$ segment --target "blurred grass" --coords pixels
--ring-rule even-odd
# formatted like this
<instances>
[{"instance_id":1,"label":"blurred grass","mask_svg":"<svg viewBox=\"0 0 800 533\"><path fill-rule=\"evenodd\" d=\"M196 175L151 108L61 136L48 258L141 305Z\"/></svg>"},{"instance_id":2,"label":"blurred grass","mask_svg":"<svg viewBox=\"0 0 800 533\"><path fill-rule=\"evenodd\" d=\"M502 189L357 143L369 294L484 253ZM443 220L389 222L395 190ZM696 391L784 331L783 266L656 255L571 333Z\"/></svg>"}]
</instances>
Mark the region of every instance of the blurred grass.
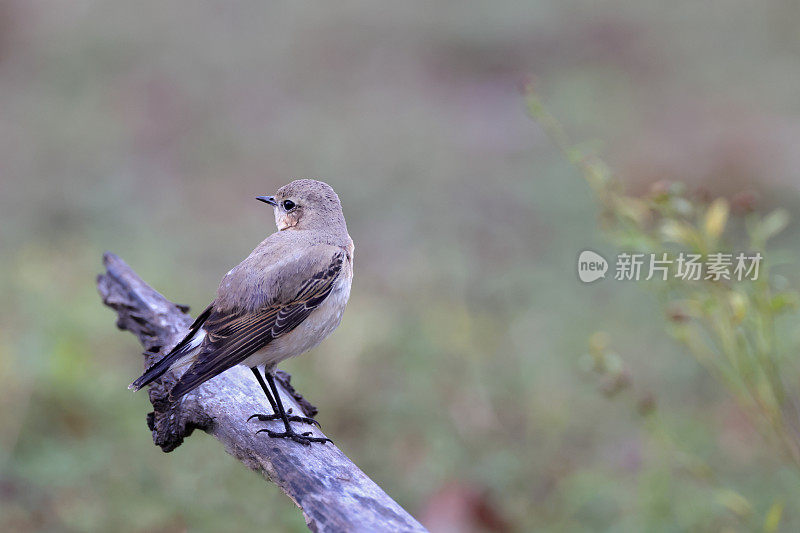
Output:
<instances>
[{"instance_id":1,"label":"blurred grass","mask_svg":"<svg viewBox=\"0 0 800 533\"><path fill-rule=\"evenodd\" d=\"M361 1L326 7L289 4L199 6L189 2L121 4L11 1L0 5L0 214L0 387L0 530L126 531L305 530L301 515L280 492L243 468L206 435L195 435L169 456L154 448L144 422L148 401L124 388L142 370L137 343L117 330L93 289L102 251L112 249L169 298L202 310L222 275L274 227L270 214L251 197L272 192L294 176L321 176L339 192L356 246L356 281L341 329L314 352L284 365L300 390L321 408L320 422L341 448L395 498L428 525L443 517L463 529L480 528L474 498L518 531L744 531L750 527L716 497L715 486L735 488L763 518L778 500L785 501L779 531L797 529L798 474L776 459L725 392L662 331L659 303L630 283L579 284L573 269L578 252L603 242L591 193L525 114L519 87L523 72L534 72L555 113L582 137L603 139L612 163L631 187L645 189L655 180L682 178L724 197L745 188L757 190L765 207L796 208L800 175L796 152L799 39L789 23L798 8L790 2L671 5L652 2L412 3L377 7ZM579 370L587 336L607 330L641 388L652 393L669 434L717 474L714 486L681 468L643 426L634 405L607 402ZM790 264L774 270L795 287L800 233L794 223L775 242ZM793 315L776 336L788 348L799 340Z\"/></svg>"},{"instance_id":2,"label":"blurred grass","mask_svg":"<svg viewBox=\"0 0 800 533\"><path fill-rule=\"evenodd\" d=\"M798 292L788 287L784 277L771 275L772 253L780 259L781 251L766 250L767 243L789 225L789 215L783 208L764 215L754 213L753 193L736 195L730 203L725 197L710 198L688 192L683 182L655 182L647 196L626 195L623 185L601 158L572 144L560 122L548 111L530 83L525 90L529 114L541 124L565 155L580 171L594 193L600 209L602 226L620 249L635 252L626 256L632 265L638 252L639 258L650 257L651 270L641 273L642 281L654 275L657 257L664 273L659 293L670 332L734 397L753 422L789 461L800 468L800 413L797 406L800 401L800 391L795 386L799 369L791 354L796 348L779 346L776 336L785 314L797 310ZM589 353L595 369L610 376L609 393L626 384L629 378L615 358L611 358L596 334ZM621 254L616 261L615 279L640 281L638 268L625 270ZM694 273L689 265L692 260L706 265ZM745 228L736 232L736 221ZM738 217L731 217L731 204Z\"/></svg>"}]
</instances>

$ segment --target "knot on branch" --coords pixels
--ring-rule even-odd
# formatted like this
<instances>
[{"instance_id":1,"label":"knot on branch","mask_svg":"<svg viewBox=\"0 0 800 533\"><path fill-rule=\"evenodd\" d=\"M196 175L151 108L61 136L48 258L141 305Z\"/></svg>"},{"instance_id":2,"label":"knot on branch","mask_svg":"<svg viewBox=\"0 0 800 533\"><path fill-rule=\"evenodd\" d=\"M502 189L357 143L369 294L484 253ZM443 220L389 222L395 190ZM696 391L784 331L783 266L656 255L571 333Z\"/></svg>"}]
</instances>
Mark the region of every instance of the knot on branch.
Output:
<instances>
[{"instance_id":1,"label":"knot on branch","mask_svg":"<svg viewBox=\"0 0 800 533\"><path fill-rule=\"evenodd\" d=\"M185 438L191 435L196 428L209 432L212 428L213 420L198 403L194 394L188 394L176 402L170 401L167 394L178 378L172 373L168 373L152 384L149 389L149 398L155 410L147 414L147 425L152 432L154 444L158 446L165 452L170 452L182 444Z\"/></svg>"}]
</instances>

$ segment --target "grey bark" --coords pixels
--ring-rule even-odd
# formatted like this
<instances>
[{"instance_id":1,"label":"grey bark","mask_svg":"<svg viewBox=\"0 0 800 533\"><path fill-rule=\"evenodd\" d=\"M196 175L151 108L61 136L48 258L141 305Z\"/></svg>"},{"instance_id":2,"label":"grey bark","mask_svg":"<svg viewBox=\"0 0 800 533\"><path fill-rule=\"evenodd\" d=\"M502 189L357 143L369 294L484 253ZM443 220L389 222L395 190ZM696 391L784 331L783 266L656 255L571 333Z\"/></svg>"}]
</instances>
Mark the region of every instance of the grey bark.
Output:
<instances>
[{"instance_id":1,"label":"grey bark","mask_svg":"<svg viewBox=\"0 0 800 533\"><path fill-rule=\"evenodd\" d=\"M169 373L150 387L149 394L154 411L146 417L155 443L166 452L172 451L197 428L215 436L225 447L226 451L279 486L303 512L308 527L313 531L427 531L418 522L369 478L334 445L329 443L306 446L284 439L271 439L264 433L256 434L256 430L266 426L279 431L281 422L245 422L251 414L272 412L263 393L248 369L237 366L212 379L173 405L167 399L167 392L177 377ZM107 272L98 276L97 286L104 303L118 313L117 326L136 335L145 349L145 366L150 365L181 339L192 320L186 307L172 303L144 282L127 264L114 254L106 253L103 259ZM317 410L290 386L288 374L278 372L278 382L285 407L312 417ZM325 436L314 427L314 436Z\"/></svg>"}]
</instances>

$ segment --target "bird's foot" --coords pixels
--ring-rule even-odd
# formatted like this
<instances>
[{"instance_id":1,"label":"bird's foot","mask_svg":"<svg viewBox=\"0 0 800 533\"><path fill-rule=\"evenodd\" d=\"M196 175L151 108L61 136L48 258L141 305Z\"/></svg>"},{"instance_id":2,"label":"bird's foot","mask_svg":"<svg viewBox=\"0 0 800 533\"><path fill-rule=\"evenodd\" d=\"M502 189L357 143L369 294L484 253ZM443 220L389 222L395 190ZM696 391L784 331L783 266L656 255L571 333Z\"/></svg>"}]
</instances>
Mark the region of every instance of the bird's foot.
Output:
<instances>
[{"instance_id":1,"label":"bird's foot","mask_svg":"<svg viewBox=\"0 0 800 533\"><path fill-rule=\"evenodd\" d=\"M287 438L309 447L312 442L317 442L321 443L330 442L332 443L331 439L324 437L312 437L310 432L306 432L299 434L291 430L283 432L277 432L266 429L259 429L256 433L266 432L270 438Z\"/></svg>"},{"instance_id":2,"label":"bird's foot","mask_svg":"<svg viewBox=\"0 0 800 533\"><path fill-rule=\"evenodd\" d=\"M301 422L317 426L318 428L322 428L319 422L312 418L294 415L290 415L291 409L287 412L288 421ZM250 416L247 420L248 422L254 418L262 422L267 421L282 420L281 416L277 413L271 414L263 414L257 413Z\"/></svg>"}]
</instances>

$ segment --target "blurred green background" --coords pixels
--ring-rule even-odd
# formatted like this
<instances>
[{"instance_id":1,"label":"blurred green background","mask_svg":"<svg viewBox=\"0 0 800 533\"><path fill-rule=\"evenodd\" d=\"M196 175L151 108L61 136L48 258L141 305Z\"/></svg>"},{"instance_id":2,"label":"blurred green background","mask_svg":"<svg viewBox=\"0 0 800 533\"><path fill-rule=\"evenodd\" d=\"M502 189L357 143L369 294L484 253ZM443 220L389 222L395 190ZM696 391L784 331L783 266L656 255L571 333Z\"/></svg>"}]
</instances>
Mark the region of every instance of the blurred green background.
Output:
<instances>
[{"instance_id":1,"label":"blurred green background","mask_svg":"<svg viewBox=\"0 0 800 533\"><path fill-rule=\"evenodd\" d=\"M653 181L678 179L722 197L753 189L763 209L800 205L800 60L800 3L792 0L704 2L611 1L322 3L15 1L0 2L0 388L0 531L305 531L302 515L281 492L228 456L214 439L197 433L171 455L154 447L146 427L147 396L125 390L143 368L134 336L116 331L113 313L102 306L93 285L104 249L116 252L166 297L200 311L212 297L220 277L275 228L271 212L252 197L272 193L295 176L320 177L338 190L356 248L354 286L348 310L338 332L311 353L281 365L316 406L325 431L366 473L433 531L748 531L776 502L786 503L779 530L800 529L800 479L755 432L722 387L665 334L656 299L636 284L608 281L585 286L576 280L575 259L583 248L614 252L602 238L588 187L526 114L520 84L530 73L553 111L579 139L600 139L600 148L634 191L646 191ZM631 401L605 398L579 365L591 333L605 330L633 374L634 397L652 398L678 452L653 437ZM794 223L778 242L800 259L800 233ZM691 455L714 473L700 476L682 460ZM739 509L727 488L746 498L750 509ZM787 328L786 344L798 341L797 328Z\"/></svg>"}]
</instances>

